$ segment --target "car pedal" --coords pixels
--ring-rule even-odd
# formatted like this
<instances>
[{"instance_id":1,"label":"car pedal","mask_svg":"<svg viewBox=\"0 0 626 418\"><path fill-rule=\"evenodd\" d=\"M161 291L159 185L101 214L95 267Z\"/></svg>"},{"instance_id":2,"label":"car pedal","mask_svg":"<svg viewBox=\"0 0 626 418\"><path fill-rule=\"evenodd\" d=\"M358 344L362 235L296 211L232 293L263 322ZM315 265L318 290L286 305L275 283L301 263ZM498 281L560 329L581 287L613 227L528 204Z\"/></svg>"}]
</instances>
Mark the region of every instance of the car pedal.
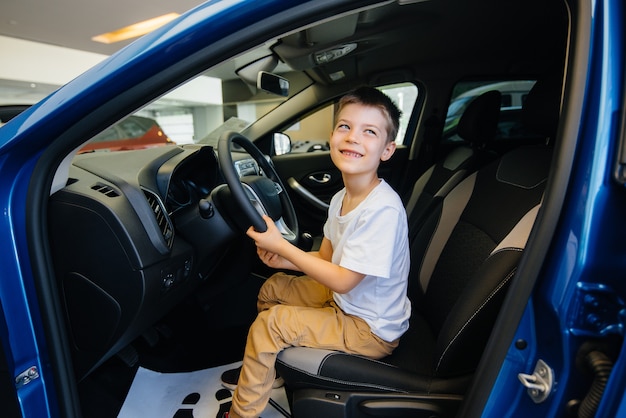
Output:
<instances>
[{"instance_id":1,"label":"car pedal","mask_svg":"<svg viewBox=\"0 0 626 418\"><path fill-rule=\"evenodd\" d=\"M134 367L138 362L139 358L138 354L136 350L132 345L128 345L121 350L115 355L129 367Z\"/></svg>"}]
</instances>

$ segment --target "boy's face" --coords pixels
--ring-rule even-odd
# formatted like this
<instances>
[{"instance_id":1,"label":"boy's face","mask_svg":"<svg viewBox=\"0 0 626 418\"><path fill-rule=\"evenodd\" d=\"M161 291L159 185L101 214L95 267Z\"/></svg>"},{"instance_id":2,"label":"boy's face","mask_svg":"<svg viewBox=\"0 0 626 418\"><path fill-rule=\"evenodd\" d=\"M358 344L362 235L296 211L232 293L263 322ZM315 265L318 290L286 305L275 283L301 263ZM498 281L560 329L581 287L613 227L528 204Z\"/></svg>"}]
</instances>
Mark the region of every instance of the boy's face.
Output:
<instances>
[{"instance_id":1,"label":"boy's face","mask_svg":"<svg viewBox=\"0 0 626 418\"><path fill-rule=\"evenodd\" d=\"M344 106L339 115L330 139L330 150L332 161L343 174L356 174L377 172L380 161L386 161L392 156L395 149L395 142L387 140L387 121L381 110L375 107L354 103Z\"/></svg>"}]
</instances>

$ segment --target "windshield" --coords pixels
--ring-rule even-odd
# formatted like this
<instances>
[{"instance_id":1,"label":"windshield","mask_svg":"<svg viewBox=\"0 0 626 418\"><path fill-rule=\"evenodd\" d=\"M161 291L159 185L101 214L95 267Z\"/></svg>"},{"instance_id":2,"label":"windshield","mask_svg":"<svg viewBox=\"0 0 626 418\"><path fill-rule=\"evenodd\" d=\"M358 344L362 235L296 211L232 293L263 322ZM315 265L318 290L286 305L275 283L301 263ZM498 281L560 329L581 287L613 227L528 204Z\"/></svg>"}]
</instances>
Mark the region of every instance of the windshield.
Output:
<instances>
[{"instance_id":1,"label":"windshield","mask_svg":"<svg viewBox=\"0 0 626 418\"><path fill-rule=\"evenodd\" d=\"M80 152L111 151L146 148L176 144L190 144L197 143L215 146L222 132L229 130L240 132L279 105L288 98L259 90L253 83L245 81L236 74L233 68L242 68L230 61L193 79L112 126L94 137ZM279 74L290 82L289 96L292 96L312 83L310 79L301 73L283 71ZM247 56L262 54L265 47L261 47L256 51L249 52ZM279 73L281 69L280 64L275 72Z\"/></svg>"}]
</instances>

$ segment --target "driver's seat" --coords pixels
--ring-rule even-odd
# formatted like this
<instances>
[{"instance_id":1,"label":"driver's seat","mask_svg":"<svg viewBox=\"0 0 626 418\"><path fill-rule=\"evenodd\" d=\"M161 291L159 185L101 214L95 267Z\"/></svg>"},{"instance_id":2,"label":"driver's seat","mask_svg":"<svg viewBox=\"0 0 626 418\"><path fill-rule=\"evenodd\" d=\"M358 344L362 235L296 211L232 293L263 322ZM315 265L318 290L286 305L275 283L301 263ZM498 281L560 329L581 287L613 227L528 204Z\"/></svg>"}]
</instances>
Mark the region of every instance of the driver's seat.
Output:
<instances>
[{"instance_id":1,"label":"driver's seat","mask_svg":"<svg viewBox=\"0 0 626 418\"><path fill-rule=\"evenodd\" d=\"M551 160L551 148L547 146L532 146L513 150L462 181L429 212L418 230L411 233L411 272L409 278L409 296L412 300L413 312L409 329L392 355L379 361L335 351L298 347L287 348L278 355L276 368L284 379L294 418L319 417L451 417L456 413L482 354L509 284L512 279L541 203Z\"/></svg>"}]
</instances>

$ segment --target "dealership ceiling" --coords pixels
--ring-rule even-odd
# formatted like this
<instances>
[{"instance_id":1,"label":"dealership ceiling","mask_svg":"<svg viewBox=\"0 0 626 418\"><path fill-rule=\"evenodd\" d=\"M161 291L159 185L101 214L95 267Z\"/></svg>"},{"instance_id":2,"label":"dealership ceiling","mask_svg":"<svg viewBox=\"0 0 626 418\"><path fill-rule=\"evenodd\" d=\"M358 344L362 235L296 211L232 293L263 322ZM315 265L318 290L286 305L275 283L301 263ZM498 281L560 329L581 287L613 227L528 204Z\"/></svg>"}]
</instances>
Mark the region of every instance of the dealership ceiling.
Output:
<instances>
[{"instance_id":1,"label":"dealership ceiling","mask_svg":"<svg viewBox=\"0 0 626 418\"><path fill-rule=\"evenodd\" d=\"M73 49L109 55L132 41L125 41L108 45L90 40L94 36L118 29L140 21L173 12L182 13L202 3L202 0L108 0L104 1L84 0L2 0L0 4L0 35L60 46Z\"/></svg>"},{"instance_id":2,"label":"dealership ceiling","mask_svg":"<svg viewBox=\"0 0 626 418\"><path fill-rule=\"evenodd\" d=\"M201 4L204 0L108 0L104 1L86 0L1 0L0 5L0 36L17 40L34 42L44 46L48 45L70 49L78 57L81 52L95 54L110 55L133 41L131 40L110 44L96 42L90 39L97 35L122 28L131 24L173 12L181 14ZM11 95L19 97L24 81L4 79L0 75L0 101L5 103L12 100ZM7 50L3 47L2 56L3 64L21 58L19 53L24 51ZM43 84L35 86L33 82L27 88L40 90L39 94L43 94L57 86ZM41 65L38 71L50 71L49 66ZM71 66L71 61L63 64Z\"/></svg>"}]
</instances>

